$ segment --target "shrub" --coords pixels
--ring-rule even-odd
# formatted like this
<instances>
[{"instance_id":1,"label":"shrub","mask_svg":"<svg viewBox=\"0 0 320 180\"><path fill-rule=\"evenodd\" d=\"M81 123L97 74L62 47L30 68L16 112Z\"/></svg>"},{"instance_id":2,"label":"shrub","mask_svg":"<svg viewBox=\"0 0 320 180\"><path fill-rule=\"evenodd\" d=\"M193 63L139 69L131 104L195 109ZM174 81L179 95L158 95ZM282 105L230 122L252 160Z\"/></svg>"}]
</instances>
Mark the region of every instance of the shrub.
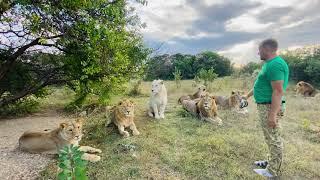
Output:
<instances>
[{"instance_id":1,"label":"shrub","mask_svg":"<svg viewBox=\"0 0 320 180\"><path fill-rule=\"evenodd\" d=\"M215 79L219 76L215 73L213 68L212 68L208 70L202 69L200 70L198 74L199 74L199 78L203 80L204 82L204 84L205 86L210 88L210 86L214 80Z\"/></svg>"},{"instance_id":2,"label":"shrub","mask_svg":"<svg viewBox=\"0 0 320 180\"><path fill-rule=\"evenodd\" d=\"M175 82L178 89L179 88L181 87L181 80L182 76L181 75L181 71L180 70L176 68L174 74L173 72Z\"/></svg>"},{"instance_id":3,"label":"shrub","mask_svg":"<svg viewBox=\"0 0 320 180\"><path fill-rule=\"evenodd\" d=\"M75 146L71 145L72 146L66 146L59 152L58 165L60 169L60 171L58 175L58 179L61 180L86 180L88 179L86 175L86 166L87 162L86 161L81 159L81 156L85 153L78 150L79 146Z\"/></svg>"}]
</instances>

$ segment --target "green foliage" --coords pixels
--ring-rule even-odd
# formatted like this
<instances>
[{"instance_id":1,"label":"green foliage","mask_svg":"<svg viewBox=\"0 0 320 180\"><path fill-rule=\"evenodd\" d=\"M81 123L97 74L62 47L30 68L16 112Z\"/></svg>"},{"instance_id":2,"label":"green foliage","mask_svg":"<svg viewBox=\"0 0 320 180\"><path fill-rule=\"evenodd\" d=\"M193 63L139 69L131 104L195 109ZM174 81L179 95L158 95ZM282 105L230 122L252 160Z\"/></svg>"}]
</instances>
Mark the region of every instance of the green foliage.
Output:
<instances>
[{"instance_id":1,"label":"green foliage","mask_svg":"<svg viewBox=\"0 0 320 180\"><path fill-rule=\"evenodd\" d=\"M181 87L181 79L182 75L181 77L181 71L180 70L176 68L174 74L173 72L175 82L178 89L179 88Z\"/></svg>"},{"instance_id":2,"label":"green foliage","mask_svg":"<svg viewBox=\"0 0 320 180\"><path fill-rule=\"evenodd\" d=\"M300 54L288 53L281 56L287 61L290 71L290 77L292 80L299 81L306 81L318 86L320 86L320 49L314 51L314 53Z\"/></svg>"},{"instance_id":3,"label":"green foliage","mask_svg":"<svg viewBox=\"0 0 320 180\"><path fill-rule=\"evenodd\" d=\"M140 79L141 80L134 81L132 84L132 88L129 92L128 95L131 96L136 96L141 95L141 90L140 85L141 87L142 80Z\"/></svg>"},{"instance_id":4,"label":"green foliage","mask_svg":"<svg viewBox=\"0 0 320 180\"><path fill-rule=\"evenodd\" d=\"M102 105L108 103L111 94L124 90L123 86L130 78L139 76L143 73L145 61L149 53L149 49L144 46L141 35L137 32L141 26L139 19L124 0L111 1L101 0L75 0L51 1L47 0L41 1L18 0L13 3L10 13L6 13L0 14L1 21L0 25L7 26L2 19L10 21L9 24L15 23L14 19L24 19L23 24L24 32L31 32L25 36L34 38L34 44L22 44L21 46L36 46L50 47L50 55L41 51L29 52L27 50L23 51L19 54L13 54L18 50L7 48L0 48L1 57L0 58L0 65L0 106L13 102L27 95L36 93L44 87L51 85L67 85L76 92L77 97L71 107L80 106L87 99L88 95L95 95L99 97L99 101ZM138 1L144 5L147 1ZM23 32L19 33L20 36L24 36ZM18 36L15 42L20 41Z\"/></svg>"},{"instance_id":5,"label":"green foliage","mask_svg":"<svg viewBox=\"0 0 320 180\"><path fill-rule=\"evenodd\" d=\"M202 69L200 70L198 74L199 78L203 80L204 81L204 85L208 87L210 86L208 85L212 85L211 84L218 76L215 72L213 68L212 68L208 70Z\"/></svg>"},{"instance_id":6,"label":"green foliage","mask_svg":"<svg viewBox=\"0 0 320 180\"><path fill-rule=\"evenodd\" d=\"M60 169L60 171L58 175L58 180L86 180L88 179L86 175L86 167L87 163L86 161L81 159L81 157L84 153L80 151L78 146L74 146L73 145L69 146L66 146L62 149L60 150L59 154L58 165Z\"/></svg>"},{"instance_id":7,"label":"green foliage","mask_svg":"<svg viewBox=\"0 0 320 180\"><path fill-rule=\"evenodd\" d=\"M310 129L311 121L307 119L304 119L302 122L302 128L306 131L310 131Z\"/></svg>"},{"instance_id":8,"label":"green foliage","mask_svg":"<svg viewBox=\"0 0 320 180\"><path fill-rule=\"evenodd\" d=\"M231 75L232 71L233 71L232 66L230 60L213 52L205 52L195 55L191 55L175 54L171 56L167 54L153 57L148 60L148 62L145 79L147 80L151 80L159 78L161 79L170 80L174 79L174 75L175 69L179 69L181 73L182 79L193 79L201 69L210 70L208 69L214 68L219 76L226 76Z\"/></svg>"},{"instance_id":9,"label":"green foliage","mask_svg":"<svg viewBox=\"0 0 320 180\"><path fill-rule=\"evenodd\" d=\"M35 112L39 109L39 103L38 99L34 96L31 96L27 97L20 99L14 103L8 104L0 108L0 117L13 116L20 116Z\"/></svg>"},{"instance_id":10,"label":"green foliage","mask_svg":"<svg viewBox=\"0 0 320 180\"><path fill-rule=\"evenodd\" d=\"M241 74L247 74L252 75L255 70L260 69L262 64L261 63L249 62L249 63L242 67L240 71Z\"/></svg>"}]
</instances>

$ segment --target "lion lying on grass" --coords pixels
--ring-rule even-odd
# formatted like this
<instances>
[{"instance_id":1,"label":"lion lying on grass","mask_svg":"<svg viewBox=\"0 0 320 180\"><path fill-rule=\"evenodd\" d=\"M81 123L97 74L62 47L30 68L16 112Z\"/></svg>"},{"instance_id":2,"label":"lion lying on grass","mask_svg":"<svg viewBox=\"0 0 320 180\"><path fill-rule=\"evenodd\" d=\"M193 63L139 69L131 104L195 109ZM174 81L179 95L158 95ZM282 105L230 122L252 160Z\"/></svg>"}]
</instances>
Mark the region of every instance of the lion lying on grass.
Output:
<instances>
[{"instance_id":1,"label":"lion lying on grass","mask_svg":"<svg viewBox=\"0 0 320 180\"><path fill-rule=\"evenodd\" d=\"M202 120L212 123L216 123L219 125L223 124L222 123L222 121L218 116L217 111L217 107L215 101L214 96L210 96L207 92L206 94L201 96L199 99L191 100L186 100L182 101L183 108L185 109L189 112L196 116Z\"/></svg>"},{"instance_id":2,"label":"lion lying on grass","mask_svg":"<svg viewBox=\"0 0 320 180\"><path fill-rule=\"evenodd\" d=\"M119 131L119 133L125 137L129 137L130 136L128 131L125 130L125 128L129 127L132 131L134 136L135 135L139 135L140 133L137 129L135 124L134 121L134 103L130 100L127 99L120 101L118 105L113 107L109 110L109 114L111 115L111 120L117 127Z\"/></svg>"},{"instance_id":3,"label":"lion lying on grass","mask_svg":"<svg viewBox=\"0 0 320 180\"><path fill-rule=\"evenodd\" d=\"M19 139L19 148L23 151L34 153L58 154L59 150L63 148L64 146L72 144L78 146L83 134L82 135L82 131L83 119L78 119L68 123L61 123L58 128L51 131L45 132L25 132ZM82 157L82 159L87 160L92 162L96 162L100 160L100 156L93 154L87 154L90 153L101 153L101 150L87 146L80 146L78 150L85 152Z\"/></svg>"},{"instance_id":4,"label":"lion lying on grass","mask_svg":"<svg viewBox=\"0 0 320 180\"><path fill-rule=\"evenodd\" d=\"M206 93L206 87L204 85L200 85L202 86L199 86L197 92L196 92L192 95L185 95L180 97L178 101L179 105L180 103L181 105L182 101L187 100L191 100L195 99L200 98L202 94Z\"/></svg>"},{"instance_id":5,"label":"lion lying on grass","mask_svg":"<svg viewBox=\"0 0 320 180\"><path fill-rule=\"evenodd\" d=\"M242 108L241 110L240 106L241 100L244 93L245 92L235 91L236 90L232 91L230 96L229 97L223 96L215 96L215 101L219 108L224 109L228 109L234 111L238 113L245 114L249 113L248 112L246 108Z\"/></svg>"},{"instance_id":6,"label":"lion lying on grass","mask_svg":"<svg viewBox=\"0 0 320 180\"><path fill-rule=\"evenodd\" d=\"M305 97L314 97L316 94L316 89L310 84L306 82L302 81L301 81L296 84L296 95L301 95Z\"/></svg>"}]
</instances>

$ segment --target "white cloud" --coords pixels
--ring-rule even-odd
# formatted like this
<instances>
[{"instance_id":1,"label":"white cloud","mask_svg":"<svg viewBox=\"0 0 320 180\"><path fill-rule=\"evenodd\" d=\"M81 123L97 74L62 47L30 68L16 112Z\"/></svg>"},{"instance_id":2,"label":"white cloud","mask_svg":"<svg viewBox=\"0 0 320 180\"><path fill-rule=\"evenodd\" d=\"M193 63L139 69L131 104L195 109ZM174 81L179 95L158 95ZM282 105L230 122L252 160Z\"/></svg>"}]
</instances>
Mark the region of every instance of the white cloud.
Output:
<instances>
[{"instance_id":1,"label":"white cloud","mask_svg":"<svg viewBox=\"0 0 320 180\"><path fill-rule=\"evenodd\" d=\"M299 3L297 4L301 4L302 1L298 0L250 0L254 2L259 2L265 4L263 5L268 6L281 7L290 6L297 3L298 1ZM305 1L309 1L311 0L307 0Z\"/></svg>"},{"instance_id":2,"label":"white cloud","mask_svg":"<svg viewBox=\"0 0 320 180\"><path fill-rule=\"evenodd\" d=\"M163 41L166 41L174 37L179 37L184 35L186 30L190 27L193 21L197 19L198 16L196 11L191 7L186 6L185 0L166 1L166 2L154 0L150 0L147 6L139 6L137 9L139 14L142 21L147 23L147 27L141 31L145 35L152 36L156 39Z\"/></svg>"},{"instance_id":3,"label":"white cloud","mask_svg":"<svg viewBox=\"0 0 320 180\"><path fill-rule=\"evenodd\" d=\"M223 34L215 33L211 33L202 32L198 33L194 35L189 35L184 33L180 35L181 38L186 39L194 39L209 38L215 38L223 36L221 35Z\"/></svg>"},{"instance_id":4,"label":"white cloud","mask_svg":"<svg viewBox=\"0 0 320 180\"><path fill-rule=\"evenodd\" d=\"M246 14L232 19L226 22L225 25L227 31L234 32L247 32L251 33L260 32L264 31L272 25L274 23L268 23L262 24L264 23L259 23L255 17L248 14Z\"/></svg>"},{"instance_id":5,"label":"white cloud","mask_svg":"<svg viewBox=\"0 0 320 180\"><path fill-rule=\"evenodd\" d=\"M259 58L257 52L258 54L258 41L254 40L252 40L245 43L237 44L228 49L221 51L218 52L218 53L227 57L237 64L245 64L251 61L257 60Z\"/></svg>"}]
</instances>

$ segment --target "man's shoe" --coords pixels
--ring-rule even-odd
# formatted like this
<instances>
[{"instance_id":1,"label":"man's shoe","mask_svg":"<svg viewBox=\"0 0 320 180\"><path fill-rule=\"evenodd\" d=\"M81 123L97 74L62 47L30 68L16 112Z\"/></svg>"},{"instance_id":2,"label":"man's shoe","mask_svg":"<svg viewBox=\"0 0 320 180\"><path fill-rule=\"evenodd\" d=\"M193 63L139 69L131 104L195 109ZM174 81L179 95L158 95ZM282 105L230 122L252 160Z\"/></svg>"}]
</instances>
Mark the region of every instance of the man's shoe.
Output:
<instances>
[{"instance_id":1,"label":"man's shoe","mask_svg":"<svg viewBox=\"0 0 320 180\"><path fill-rule=\"evenodd\" d=\"M268 161L264 160L260 161L255 161L254 163L255 165L264 169L267 167L268 163Z\"/></svg>"},{"instance_id":2,"label":"man's shoe","mask_svg":"<svg viewBox=\"0 0 320 180\"><path fill-rule=\"evenodd\" d=\"M274 176L266 169L254 169L254 171L258 174L262 176L269 177L270 178Z\"/></svg>"}]
</instances>

